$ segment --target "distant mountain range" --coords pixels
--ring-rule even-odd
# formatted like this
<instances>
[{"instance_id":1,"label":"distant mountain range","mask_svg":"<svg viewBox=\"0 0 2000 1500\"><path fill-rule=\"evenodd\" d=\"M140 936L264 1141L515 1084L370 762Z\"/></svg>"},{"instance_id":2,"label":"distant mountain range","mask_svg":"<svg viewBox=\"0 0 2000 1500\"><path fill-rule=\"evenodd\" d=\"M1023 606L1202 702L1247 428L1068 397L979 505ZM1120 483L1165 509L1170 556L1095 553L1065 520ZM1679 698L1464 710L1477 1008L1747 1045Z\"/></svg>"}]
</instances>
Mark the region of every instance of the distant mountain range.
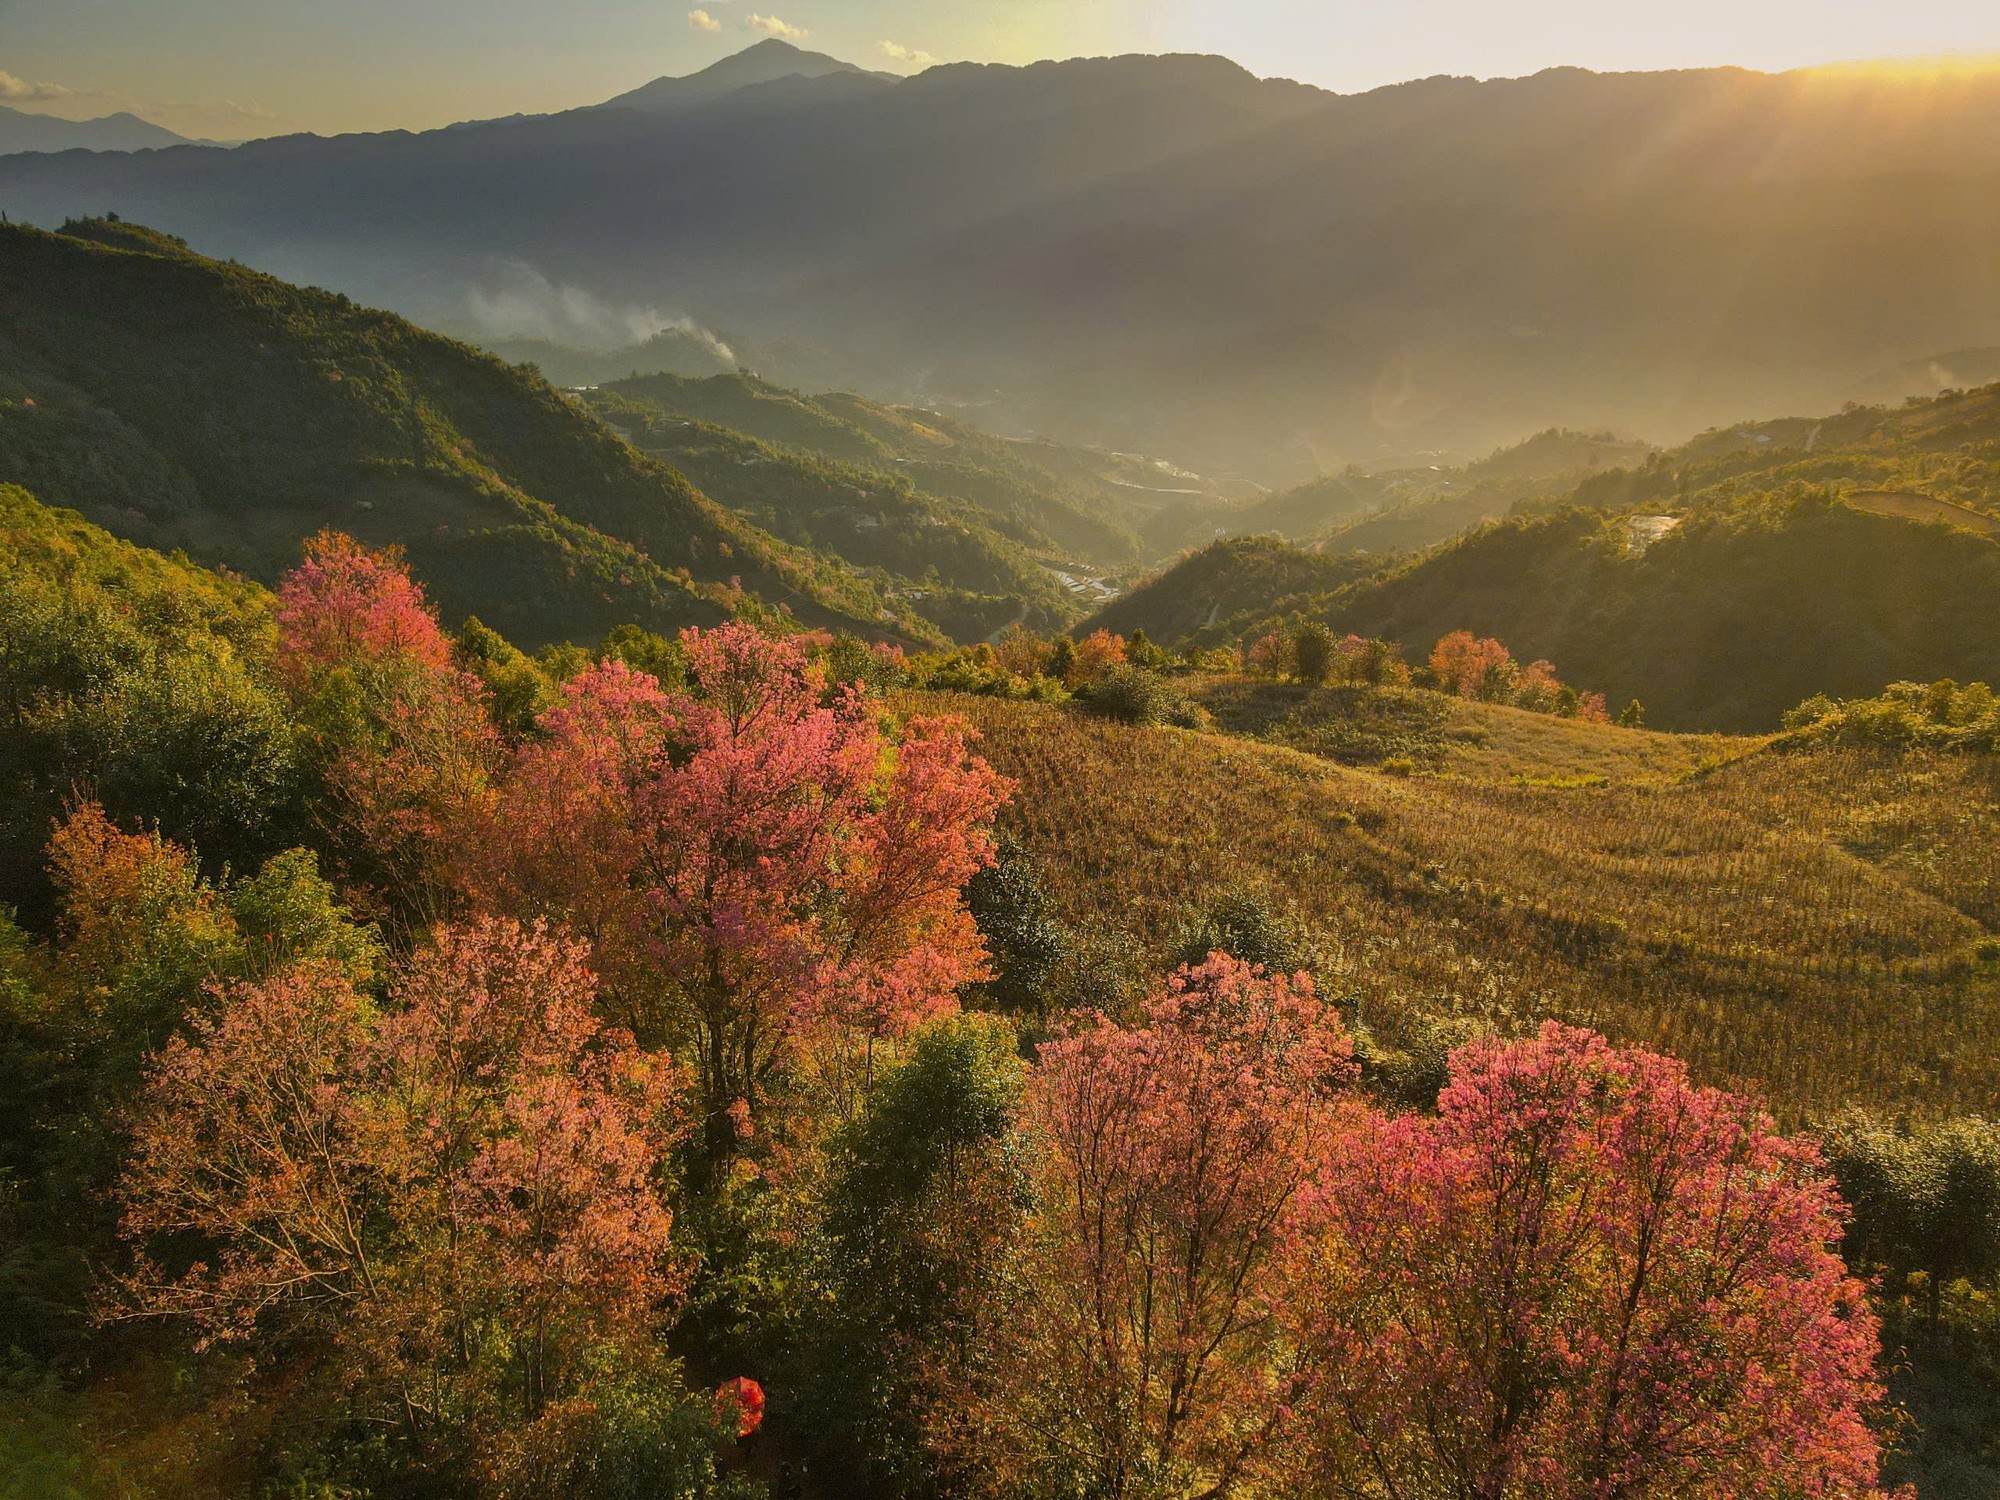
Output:
<instances>
[{"instance_id":1,"label":"distant mountain range","mask_svg":"<svg viewBox=\"0 0 2000 1500\"><path fill-rule=\"evenodd\" d=\"M486 279L530 268L556 308L599 307L637 342L680 319L764 346L816 350L810 381L972 414L986 427L1163 455L1195 470L1279 484L1427 450L1483 452L1553 425L1670 441L1746 415L1835 407L1874 374L1939 350L2000 345L2000 76L1966 74L1920 86L1887 78L1714 70L1611 76L1561 69L1518 80L1431 79L1348 97L1253 75L1219 57L1123 57L1008 67L954 64L895 81L770 41L691 78L661 81L600 107L409 134L274 139L224 151L0 159L0 209L41 224L109 208L187 236L199 247L384 304L432 325L465 328Z\"/></svg>"},{"instance_id":2,"label":"distant mountain range","mask_svg":"<svg viewBox=\"0 0 2000 1500\"><path fill-rule=\"evenodd\" d=\"M189 139L125 111L79 122L0 106L0 155L27 152L59 152L77 150L124 152L152 149L188 143Z\"/></svg>"}]
</instances>

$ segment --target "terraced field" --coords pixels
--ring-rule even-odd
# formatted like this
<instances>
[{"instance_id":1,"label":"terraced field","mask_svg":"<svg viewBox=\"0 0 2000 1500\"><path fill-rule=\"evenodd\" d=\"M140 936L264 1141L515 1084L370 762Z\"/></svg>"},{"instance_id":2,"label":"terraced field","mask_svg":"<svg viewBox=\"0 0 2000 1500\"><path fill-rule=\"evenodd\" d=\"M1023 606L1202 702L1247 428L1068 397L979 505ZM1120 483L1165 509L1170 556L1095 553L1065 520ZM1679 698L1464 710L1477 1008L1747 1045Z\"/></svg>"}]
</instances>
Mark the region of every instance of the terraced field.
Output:
<instances>
[{"instance_id":1,"label":"terraced field","mask_svg":"<svg viewBox=\"0 0 2000 1500\"><path fill-rule=\"evenodd\" d=\"M1650 735L1467 705L1453 707L1458 736L1435 773L1394 774L1221 733L1120 727L1047 706L955 697L928 701L966 715L983 729L985 754L1022 784L1006 820L1036 856L1066 921L1132 984L1165 965L1191 914L1231 889L1248 889L1292 916L1325 951L1324 971L1359 1020L1392 1042L1423 1017L1454 1016L1509 1030L1555 1015L1681 1054L1706 1078L1761 1086L1794 1119L1856 1101L1915 1111L1993 1111L2000 1097L2000 768L1987 758L1774 753L1756 741Z\"/></svg>"}]
</instances>

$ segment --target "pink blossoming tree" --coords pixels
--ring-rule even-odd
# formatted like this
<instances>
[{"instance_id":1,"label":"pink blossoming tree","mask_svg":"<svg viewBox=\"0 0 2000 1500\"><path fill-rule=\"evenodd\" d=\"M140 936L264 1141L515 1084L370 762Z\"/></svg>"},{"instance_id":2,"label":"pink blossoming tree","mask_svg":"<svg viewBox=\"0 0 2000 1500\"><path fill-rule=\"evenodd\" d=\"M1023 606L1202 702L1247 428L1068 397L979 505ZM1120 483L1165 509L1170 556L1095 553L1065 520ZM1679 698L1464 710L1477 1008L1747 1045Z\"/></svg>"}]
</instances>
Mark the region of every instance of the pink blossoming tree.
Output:
<instances>
[{"instance_id":1,"label":"pink blossoming tree","mask_svg":"<svg viewBox=\"0 0 2000 1500\"><path fill-rule=\"evenodd\" d=\"M964 883L993 857L989 824L1008 784L969 751L967 730L951 719L914 719L892 738L858 689L828 693L823 671L800 646L739 624L683 635L692 687L668 694L647 676L611 664L580 676L509 770L492 816L493 838L478 885L484 900L506 909L549 910L593 938L625 1016L643 1037L684 1048L699 1072L712 1152L724 1151L754 1121L765 1095L808 1038L892 1036L953 1005L958 987L984 975L984 949L961 896Z\"/></svg>"},{"instance_id":2,"label":"pink blossoming tree","mask_svg":"<svg viewBox=\"0 0 2000 1500\"><path fill-rule=\"evenodd\" d=\"M1476 1043L1457 1054L1436 1117L1366 1118L1341 1135L1319 1182L1302 1201L1288 1258L1292 1291L1277 1304L1309 1381L1287 1452L1287 1492L1348 1498L1453 1494L1477 1500L1608 1500L1612 1497L1856 1497L1874 1494L1878 1447L1862 1416L1874 1398L1875 1318L1836 1254L1840 1209L1811 1146L1782 1139L1759 1108L1737 1096L1692 1086L1679 1063L1551 1024L1531 1041Z\"/></svg>"},{"instance_id":3,"label":"pink blossoming tree","mask_svg":"<svg viewBox=\"0 0 2000 1500\"><path fill-rule=\"evenodd\" d=\"M406 965L389 1007L379 1014L331 964L303 964L220 995L217 1011L163 1051L139 1105L123 1200L137 1267L123 1282L125 1312L186 1320L205 1343L318 1345L418 1441L461 1436L487 1416L530 1421L620 1348L643 1360L658 1320L681 1286L659 1174L681 1130L675 1069L598 1024L580 946L499 921L439 931L435 945Z\"/></svg>"},{"instance_id":4,"label":"pink blossoming tree","mask_svg":"<svg viewBox=\"0 0 2000 1500\"><path fill-rule=\"evenodd\" d=\"M1356 1075L1349 1036L1304 974L1289 980L1219 953L1174 975L1149 1002L1137 1030L1091 1020L1046 1045L1028 1091L1024 1121L1038 1201L1014 1275L1005 1282L985 1369L971 1391L960 1433L981 1433L998 1491L1039 1471L1070 1470L1083 1492L1106 1495L1227 1493L1279 1426L1282 1389L1270 1375L1278 1283L1272 1251L1293 1198L1312 1176L1318 1149Z\"/></svg>"},{"instance_id":5,"label":"pink blossoming tree","mask_svg":"<svg viewBox=\"0 0 2000 1500\"><path fill-rule=\"evenodd\" d=\"M421 591L394 552L373 552L344 535L325 531L307 542L304 561L282 579L278 593L278 670L299 711L320 789L321 822L351 888L374 897L384 914L418 928L445 915L453 856L464 822L485 796L497 743L478 679L454 666L449 645Z\"/></svg>"}]
</instances>

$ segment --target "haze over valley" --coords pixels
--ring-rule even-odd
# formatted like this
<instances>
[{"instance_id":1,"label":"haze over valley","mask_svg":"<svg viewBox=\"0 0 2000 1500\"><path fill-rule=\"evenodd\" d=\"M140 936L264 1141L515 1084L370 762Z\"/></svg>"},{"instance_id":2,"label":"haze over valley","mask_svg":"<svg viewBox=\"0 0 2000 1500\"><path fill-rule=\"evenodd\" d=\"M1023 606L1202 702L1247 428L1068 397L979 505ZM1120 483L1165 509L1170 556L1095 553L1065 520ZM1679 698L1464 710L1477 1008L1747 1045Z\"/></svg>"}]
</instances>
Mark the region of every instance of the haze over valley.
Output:
<instances>
[{"instance_id":1,"label":"haze over valley","mask_svg":"<svg viewBox=\"0 0 2000 1500\"><path fill-rule=\"evenodd\" d=\"M1613 76L1560 68L1517 80L1432 79L1347 96L1251 74L1220 57L1124 57L1009 67L951 64L904 79L835 63L773 38L702 72L589 107L409 134L280 138L222 151L0 157L0 193L17 216L46 224L112 207L197 246L505 346L526 338L693 374L718 342L778 382L944 405L1008 432L1161 454L1188 467L1276 483L1434 449L1472 455L1556 424L1671 441L1734 419L1836 408L1894 367L2000 341L1992 246L2000 236L2000 87L1993 74L1756 73L1732 68ZM661 328L693 336L673 351L644 351Z\"/></svg>"}]
</instances>

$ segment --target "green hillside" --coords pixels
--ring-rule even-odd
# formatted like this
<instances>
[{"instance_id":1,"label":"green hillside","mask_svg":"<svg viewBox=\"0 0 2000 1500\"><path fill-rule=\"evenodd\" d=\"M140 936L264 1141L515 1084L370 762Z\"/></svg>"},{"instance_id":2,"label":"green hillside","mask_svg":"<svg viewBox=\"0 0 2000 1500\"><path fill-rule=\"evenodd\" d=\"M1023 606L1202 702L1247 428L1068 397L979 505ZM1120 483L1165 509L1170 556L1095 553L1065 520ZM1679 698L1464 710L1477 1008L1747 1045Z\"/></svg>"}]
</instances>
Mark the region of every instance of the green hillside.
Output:
<instances>
[{"instance_id":1,"label":"green hillside","mask_svg":"<svg viewBox=\"0 0 2000 1500\"><path fill-rule=\"evenodd\" d=\"M744 374L700 378L656 374L603 385L593 399L647 405L661 414L718 424L778 446L876 470L892 470L929 495L974 506L991 516L1001 533L1030 547L1047 544L1096 569L1118 571L1147 559L1147 548L1137 533L1149 517L1194 492L1213 500L1214 488L1190 476L1175 476L1140 458L1048 443L1002 438L944 413L890 405L847 393L807 396Z\"/></svg>"},{"instance_id":2,"label":"green hillside","mask_svg":"<svg viewBox=\"0 0 2000 1500\"><path fill-rule=\"evenodd\" d=\"M1156 642L1212 644L1237 639L1251 622L1266 615L1277 600L1328 593L1364 575L1372 565L1362 558L1322 556L1268 535L1224 539L1194 552L1098 611L1079 631L1103 628L1128 636L1140 630Z\"/></svg>"},{"instance_id":3,"label":"green hillside","mask_svg":"<svg viewBox=\"0 0 2000 1500\"><path fill-rule=\"evenodd\" d=\"M1895 680L1990 679L2000 670L2000 386L1886 408L1854 408L1832 417L1743 424L1581 479L1561 465L1575 458L1576 435L1545 434L1390 507L1330 533L1309 549L1272 542L1219 544L1193 555L1086 621L1172 643L1220 644L1240 640L1276 619L1313 615L1339 630L1402 641L1413 663L1453 629L1499 637L1524 661L1541 656L1559 663L1565 678L1620 703L1637 697L1660 727L1750 732L1775 730L1784 711L1813 694L1866 698ZM1336 574L1335 557L1417 553L1386 572ZM1586 439L1602 459L1616 440Z\"/></svg>"},{"instance_id":4,"label":"green hillside","mask_svg":"<svg viewBox=\"0 0 2000 1500\"><path fill-rule=\"evenodd\" d=\"M1603 474L1584 483L1574 492L1578 503L1608 507L1661 506L1779 488L1796 481L1860 492L1882 491L1922 495L2000 517L2000 384L1909 401L1897 408L1851 406L1832 416L1743 423L1704 434L1639 466Z\"/></svg>"},{"instance_id":5,"label":"green hillside","mask_svg":"<svg viewBox=\"0 0 2000 1500\"><path fill-rule=\"evenodd\" d=\"M537 376L348 300L200 257L170 238L111 221L86 221L54 234L16 226L0 227L0 477L83 512L116 534L268 580L296 556L300 540L327 525L404 548L450 618L474 612L526 644L594 636L625 620L664 627L781 605L804 621L924 639L931 627L891 617L874 588L843 567L774 541L707 499L670 468L635 452Z\"/></svg>"},{"instance_id":6,"label":"green hillside","mask_svg":"<svg viewBox=\"0 0 2000 1500\"><path fill-rule=\"evenodd\" d=\"M1559 663L1566 678L1621 702L1637 697L1660 727L1752 732L1775 729L1784 711L1815 693L1866 697L1893 680L1990 679L2000 670L2000 544L1961 528L1875 513L1817 492L1699 507L1649 547L1638 544L1629 518L1581 510L1497 523L1437 549L1390 575L1315 601L1290 601L1288 608L1321 615L1336 628L1403 641L1416 659L1452 629L1499 637L1523 659L1544 657Z\"/></svg>"},{"instance_id":7,"label":"green hillside","mask_svg":"<svg viewBox=\"0 0 2000 1500\"><path fill-rule=\"evenodd\" d=\"M17 487L0 483L0 767L0 909L33 905L42 886L43 847L54 819L79 797L97 797L118 815L149 820L172 836L197 842L213 859L241 861L268 853L292 786L291 731L260 667L271 642L270 597L260 586L120 541L72 511L51 509Z\"/></svg>"},{"instance_id":8,"label":"green hillside","mask_svg":"<svg viewBox=\"0 0 2000 1500\"><path fill-rule=\"evenodd\" d=\"M605 420L642 450L667 462L733 513L788 543L834 555L873 577L899 606L932 621L959 640L979 640L1018 619L1043 629L1067 623L1082 613L1043 560L1069 561L1052 541L1017 518L919 490L905 470L891 462L875 466L830 457L805 446L781 446L702 419L670 415L654 403L598 391L592 405Z\"/></svg>"},{"instance_id":9,"label":"green hillside","mask_svg":"<svg viewBox=\"0 0 2000 1500\"><path fill-rule=\"evenodd\" d=\"M1435 463L1366 470L1355 468L1322 477L1237 511L1228 518L1228 529L1236 534L1271 533L1310 544L1320 551L1382 553L1415 550L1536 501L1560 495L1590 475L1644 461L1654 452L1650 444L1606 432L1588 433L1552 428L1465 465Z\"/></svg>"}]
</instances>

